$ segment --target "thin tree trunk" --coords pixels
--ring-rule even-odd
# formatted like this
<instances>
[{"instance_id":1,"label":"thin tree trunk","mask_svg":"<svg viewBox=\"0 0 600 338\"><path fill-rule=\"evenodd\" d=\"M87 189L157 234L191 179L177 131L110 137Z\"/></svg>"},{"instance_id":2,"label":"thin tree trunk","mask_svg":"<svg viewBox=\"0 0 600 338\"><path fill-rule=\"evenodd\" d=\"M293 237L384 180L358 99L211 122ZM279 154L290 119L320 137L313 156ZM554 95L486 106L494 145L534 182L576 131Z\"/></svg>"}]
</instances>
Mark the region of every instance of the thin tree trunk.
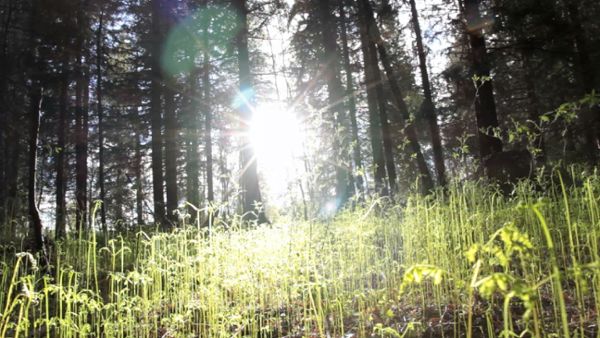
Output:
<instances>
[{"instance_id":1,"label":"thin tree trunk","mask_svg":"<svg viewBox=\"0 0 600 338\"><path fill-rule=\"evenodd\" d=\"M239 95L241 98L238 109L242 124L241 131L242 135L248 135L249 124L252 119L252 81L250 67L250 62L248 48L248 28L246 0L234 0L233 2L240 21L240 25L236 40L238 51L239 83ZM255 156L254 150L247 136L243 136L241 155L242 168L241 181L243 212L246 219L255 219L262 223L268 221L262 207L256 211L255 204L262 204L262 200L259 183L257 169L257 162Z\"/></svg>"},{"instance_id":2,"label":"thin tree trunk","mask_svg":"<svg viewBox=\"0 0 600 338\"><path fill-rule=\"evenodd\" d=\"M162 93L162 79L160 66L161 44L162 43L159 17L161 11L160 0L152 0L151 4L152 8L152 35L155 40L152 44L151 57L151 96L150 105L151 125L152 139L151 143L152 147L152 168L153 188L154 210L154 218L155 222L160 224L164 227L166 226L165 219L164 187L163 166L163 158L162 117L161 113L162 109L161 99Z\"/></svg>"},{"instance_id":3,"label":"thin tree trunk","mask_svg":"<svg viewBox=\"0 0 600 338\"><path fill-rule=\"evenodd\" d=\"M77 42L76 43L77 53L76 70L77 74L76 89L76 113L75 120L76 124L75 133L76 171L76 227L77 231L86 229L87 217L87 138L88 134L87 121L88 105L87 100L89 95L86 71L83 64L84 52L84 41L83 32L78 32ZM80 2L77 21L81 29L86 26L83 17L83 9Z\"/></svg>"},{"instance_id":4,"label":"thin tree trunk","mask_svg":"<svg viewBox=\"0 0 600 338\"><path fill-rule=\"evenodd\" d=\"M365 188L364 183L363 176L360 172L363 168L362 158L360 148L360 141L358 132L357 111L354 84L350 59L349 45L348 44L347 21L345 8L346 2L341 0L338 7L340 13L342 48L346 78L346 93L348 102L352 139L351 141L354 164L357 173L354 179L357 187L360 192L364 192Z\"/></svg>"},{"instance_id":5,"label":"thin tree trunk","mask_svg":"<svg viewBox=\"0 0 600 338\"><path fill-rule=\"evenodd\" d=\"M208 202L214 202L214 190L213 157L212 124L213 117L210 102L211 87L210 80L210 59L209 54L205 51L203 58L204 58L203 73L203 85L204 93L203 97L205 112L205 137L206 169L207 191L207 198Z\"/></svg>"},{"instance_id":6,"label":"thin tree trunk","mask_svg":"<svg viewBox=\"0 0 600 338\"><path fill-rule=\"evenodd\" d=\"M385 45L378 28L375 22L373 10L368 0L359 0L359 10L365 16L369 32L369 36L376 44L379 55L388 79L388 82L394 98L396 106L400 113L399 122L404 125L404 132L407 138L408 144L408 149L414 154L420 178L419 183L422 191L426 193L433 189L433 182L426 162L422 153L414 123L410 118L410 115L399 86L397 82L397 77L389 59Z\"/></svg>"},{"instance_id":7,"label":"thin tree trunk","mask_svg":"<svg viewBox=\"0 0 600 338\"><path fill-rule=\"evenodd\" d=\"M102 84L103 78L102 74L103 52L103 41L104 13L101 11L100 16L96 39L96 93L97 103L98 125L98 174L99 198L101 202L100 207L100 217L102 230L106 237L108 232L106 220L106 207L105 203L106 199L105 188L104 150L104 122L103 99L103 89Z\"/></svg>"},{"instance_id":8,"label":"thin tree trunk","mask_svg":"<svg viewBox=\"0 0 600 338\"><path fill-rule=\"evenodd\" d=\"M446 179L442 140L437 118L435 106L433 101L431 85L428 72L426 56L419 20L418 13L415 0L410 0L413 27L415 32L420 71L421 75L424 98L422 109L430 130L437 181L440 186L446 186Z\"/></svg>"},{"instance_id":9,"label":"thin tree trunk","mask_svg":"<svg viewBox=\"0 0 600 338\"><path fill-rule=\"evenodd\" d=\"M137 111L134 111L131 113L136 114L137 123L135 127L135 146L134 167L135 173L136 205L137 225L141 226L145 224L144 220L143 211L144 193L143 193L142 156L142 147L140 131L141 125L137 116Z\"/></svg>"},{"instance_id":10,"label":"thin tree trunk","mask_svg":"<svg viewBox=\"0 0 600 338\"><path fill-rule=\"evenodd\" d=\"M55 184L56 188L56 225L55 223L56 239L62 239L66 234L66 203L65 199L66 191L66 175L65 171L66 161L66 135L68 110L68 94L69 80L67 72L68 64L68 58L64 57L63 72L60 84L60 92L59 113L57 129L58 140L56 152L56 180Z\"/></svg>"},{"instance_id":11,"label":"thin tree trunk","mask_svg":"<svg viewBox=\"0 0 600 338\"><path fill-rule=\"evenodd\" d=\"M490 77L490 68L487 53L485 38L482 31L481 22L482 20L479 9L479 0L464 0L464 14L466 22L466 29L470 44L470 53L475 84L477 88L477 94L475 100L475 107L480 149L480 156L483 162L490 156L495 153L501 152L503 146L501 140L491 135L495 129L499 126L496 111L492 81Z\"/></svg>"},{"instance_id":12,"label":"thin tree trunk","mask_svg":"<svg viewBox=\"0 0 600 338\"><path fill-rule=\"evenodd\" d=\"M327 85L328 99L328 118L332 123L334 132L332 150L334 154L335 161L336 183L336 198L339 206L343 206L352 195L352 191L350 183L349 166L346 162L345 151L349 149L346 134L350 128L344 128L347 123L343 105L344 97L344 91L339 76L339 68L337 63L339 57L336 32L335 20L329 0L320 0L318 3L319 22L321 26L321 42L324 52L321 58L322 73Z\"/></svg>"},{"instance_id":13,"label":"thin tree trunk","mask_svg":"<svg viewBox=\"0 0 600 338\"><path fill-rule=\"evenodd\" d=\"M82 181L83 185L82 190L83 204L84 208L82 208L83 212L82 219L85 230L89 224L89 214L90 208L88 196L88 182L89 170L88 166L89 132L89 126L90 80L89 68L86 67L84 77L83 100L83 133L82 137L83 141L83 149L82 153L84 157L82 161L83 165ZM89 59L89 54L85 55L86 60Z\"/></svg>"}]
</instances>

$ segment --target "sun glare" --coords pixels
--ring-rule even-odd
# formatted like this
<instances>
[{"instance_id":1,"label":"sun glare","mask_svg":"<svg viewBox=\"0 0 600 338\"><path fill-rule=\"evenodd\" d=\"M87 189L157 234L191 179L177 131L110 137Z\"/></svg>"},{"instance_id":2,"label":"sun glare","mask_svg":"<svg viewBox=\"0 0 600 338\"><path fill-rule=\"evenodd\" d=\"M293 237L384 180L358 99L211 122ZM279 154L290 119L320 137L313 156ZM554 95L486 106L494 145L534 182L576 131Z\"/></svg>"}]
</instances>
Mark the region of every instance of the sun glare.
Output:
<instances>
[{"instance_id":1,"label":"sun glare","mask_svg":"<svg viewBox=\"0 0 600 338\"><path fill-rule=\"evenodd\" d=\"M258 166L259 176L269 178L263 181L270 205L280 206L284 204L284 197L290 184L299 174L301 152L304 141L304 136L301 125L294 111L279 104L264 104L257 107L254 112L250 127L250 139L255 151Z\"/></svg>"}]
</instances>

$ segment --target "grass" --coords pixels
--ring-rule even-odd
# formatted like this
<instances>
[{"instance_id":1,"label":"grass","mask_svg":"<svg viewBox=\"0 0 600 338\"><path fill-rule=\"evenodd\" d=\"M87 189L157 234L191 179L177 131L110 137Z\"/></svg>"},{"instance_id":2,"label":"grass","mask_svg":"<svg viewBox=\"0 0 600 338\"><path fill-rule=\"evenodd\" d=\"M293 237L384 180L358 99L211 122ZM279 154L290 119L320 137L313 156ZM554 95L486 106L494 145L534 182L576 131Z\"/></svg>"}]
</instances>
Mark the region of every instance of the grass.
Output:
<instances>
[{"instance_id":1,"label":"grass","mask_svg":"<svg viewBox=\"0 0 600 338\"><path fill-rule=\"evenodd\" d=\"M520 183L512 198L505 198L492 187L479 183L461 183L427 198L413 196L400 205L389 205L383 200L369 201L365 207L339 214L334 220L318 222L281 222L269 226L243 227L238 222L209 231L192 226L167 234L141 232L118 236L101 245L92 232L57 243L52 276L44 276L36 266L34 257L13 247L4 247L0 264L0 337L393 337L598 337L600 298L600 175L572 173L567 185L558 176L541 183Z\"/></svg>"}]
</instances>

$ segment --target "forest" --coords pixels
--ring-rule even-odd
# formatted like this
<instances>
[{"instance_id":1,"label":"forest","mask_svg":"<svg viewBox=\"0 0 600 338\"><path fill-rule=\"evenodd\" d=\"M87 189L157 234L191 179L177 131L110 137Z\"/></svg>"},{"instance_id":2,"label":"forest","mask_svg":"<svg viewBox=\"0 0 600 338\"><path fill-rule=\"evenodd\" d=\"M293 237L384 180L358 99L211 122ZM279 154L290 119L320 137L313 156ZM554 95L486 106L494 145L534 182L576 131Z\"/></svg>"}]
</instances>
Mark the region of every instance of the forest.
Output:
<instances>
[{"instance_id":1,"label":"forest","mask_svg":"<svg viewBox=\"0 0 600 338\"><path fill-rule=\"evenodd\" d=\"M0 0L0 338L151 337L283 337L287 338L436 337L600 337L600 2L593 0Z\"/></svg>"}]
</instances>

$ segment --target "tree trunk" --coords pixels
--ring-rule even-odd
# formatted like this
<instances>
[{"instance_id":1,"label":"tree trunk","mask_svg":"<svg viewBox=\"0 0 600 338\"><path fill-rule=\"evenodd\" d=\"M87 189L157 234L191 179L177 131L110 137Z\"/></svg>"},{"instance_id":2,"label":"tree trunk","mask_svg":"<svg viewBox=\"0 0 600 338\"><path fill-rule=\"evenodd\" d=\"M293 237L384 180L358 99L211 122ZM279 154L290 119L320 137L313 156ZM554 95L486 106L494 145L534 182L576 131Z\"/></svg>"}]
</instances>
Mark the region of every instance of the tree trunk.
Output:
<instances>
[{"instance_id":1,"label":"tree trunk","mask_svg":"<svg viewBox=\"0 0 600 338\"><path fill-rule=\"evenodd\" d=\"M367 23L363 15L359 15L361 46L362 51L365 76L365 83L367 91L367 101L369 113L370 135L373 158L373 163L375 171L375 182L377 192L384 195L388 193L387 190L385 180L387 170L389 181L391 186L395 186L396 175L390 131L385 102L385 99L377 57L375 45L370 38L368 32Z\"/></svg>"},{"instance_id":2,"label":"tree trunk","mask_svg":"<svg viewBox=\"0 0 600 338\"><path fill-rule=\"evenodd\" d=\"M429 127L432 144L437 181L440 186L446 186L445 164L444 161L443 148L440 131L437 119L436 109L433 101L431 85L428 72L426 56L419 20L418 13L415 0L410 0L411 11L412 17L412 21L416 37L416 42L423 89L424 99L422 111Z\"/></svg>"},{"instance_id":3,"label":"tree trunk","mask_svg":"<svg viewBox=\"0 0 600 338\"><path fill-rule=\"evenodd\" d=\"M179 150L178 143L177 118L175 110L175 91L173 87L173 81L167 81L168 83L164 90L164 105L165 127L165 178L166 186L167 208L167 219L171 226L175 225L177 221L177 216L176 212L178 205L177 165L177 159Z\"/></svg>"},{"instance_id":4,"label":"tree trunk","mask_svg":"<svg viewBox=\"0 0 600 338\"><path fill-rule=\"evenodd\" d=\"M145 224L144 220L143 211L144 192L143 191L143 177L142 172L143 168L142 159L142 147L140 131L141 127L141 123L139 121L138 112L136 111L131 112L136 115L137 122L135 128L135 149L134 162L135 178L136 200L136 205L137 225L141 226Z\"/></svg>"},{"instance_id":5,"label":"tree trunk","mask_svg":"<svg viewBox=\"0 0 600 338\"><path fill-rule=\"evenodd\" d=\"M159 19L161 10L160 0L152 0L151 4L152 8L152 35L154 39L151 52L151 94L150 105L151 125L152 139L151 143L152 147L152 168L153 188L154 210L154 221L166 227L165 218L164 187L163 166L163 158L162 117L161 113L162 109L161 101L162 89L162 80L160 64L162 36L161 32Z\"/></svg>"},{"instance_id":6,"label":"tree trunk","mask_svg":"<svg viewBox=\"0 0 600 338\"><path fill-rule=\"evenodd\" d=\"M194 69L189 75L187 106L185 131L186 145L186 178L187 182L186 193L187 202L194 206L188 208L188 212L194 221L197 213L193 207L199 208L200 204L199 164L200 160L198 148L200 139L200 122L198 117L199 111L198 70Z\"/></svg>"},{"instance_id":7,"label":"tree trunk","mask_svg":"<svg viewBox=\"0 0 600 338\"><path fill-rule=\"evenodd\" d=\"M502 141L492 135L494 129L498 128L499 125L496 112L492 80L490 77L490 68L487 55L486 44L481 25L482 21L479 9L479 0L464 0L464 15L466 22L466 29L470 44L470 55L474 79L474 83L477 88L477 92L475 100L475 107L480 149L480 156L483 162L490 156L495 153L502 151Z\"/></svg>"},{"instance_id":8,"label":"tree trunk","mask_svg":"<svg viewBox=\"0 0 600 338\"><path fill-rule=\"evenodd\" d=\"M352 191L349 178L350 167L346 162L345 153L349 149L346 134L350 128L344 128L347 121L342 103L344 100L344 91L339 76L339 72L338 61L339 55L338 51L335 20L329 0L318 0L318 9L319 21L321 29L321 41L324 51L321 57L322 76L327 84L328 100L328 118L331 122L333 126L333 140L332 151L334 151L336 179L336 197L338 206L343 206L352 195Z\"/></svg>"},{"instance_id":9,"label":"tree trunk","mask_svg":"<svg viewBox=\"0 0 600 338\"><path fill-rule=\"evenodd\" d=\"M77 74L76 89L75 144L76 162L76 227L77 231L86 229L87 217L87 137L88 132L87 123L87 108L86 95L88 84L86 81L86 77L83 61L83 55L84 41L83 32L78 32L76 45L77 51L77 63L76 70ZM83 18L83 10L80 3L77 21L80 28L86 27Z\"/></svg>"},{"instance_id":10,"label":"tree trunk","mask_svg":"<svg viewBox=\"0 0 600 338\"><path fill-rule=\"evenodd\" d=\"M62 239L66 234L66 203L65 199L66 191L66 175L65 171L66 163L66 137L69 95L68 86L69 88L69 80L67 71L68 67L68 58L64 57L63 72L60 84L60 91L59 114L57 128L58 141L56 151L56 180L55 184L56 188L56 225L55 223L56 239Z\"/></svg>"},{"instance_id":11,"label":"tree trunk","mask_svg":"<svg viewBox=\"0 0 600 338\"><path fill-rule=\"evenodd\" d=\"M29 114L30 124L28 170L28 202L31 232L33 241L34 251L41 253L42 267L47 267L48 263L46 259L46 255L43 235L43 227L38 208L37 208L35 195L36 191L37 144L38 142L40 119L40 112L42 100L42 88L39 81L40 71L36 53L35 40L37 36L36 21L35 23L37 13L36 2L34 2L31 11L30 31L29 42L29 53L27 61L29 76L31 82L28 89L30 110Z\"/></svg>"},{"instance_id":12,"label":"tree trunk","mask_svg":"<svg viewBox=\"0 0 600 338\"><path fill-rule=\"evenodd\" d=\"M363 168L362 159L360 148L360 141L358 133L357 111L354 84L350 59L350 55L348 43L347 22L345 9L346 1L340 1L338 8L340 13L341 31L342 46L343 50L343 56L346 78L346 92L348 103L351 126L351 133L352 137L351 144L355 170L357 171L355 178L354 178L356 186L361 193L365 191L363 176L360 172Z\"/></svg>"},{"instance_id":13,"label":"tree trunk","mask_svg":"<svg viewBox=\"0 0 600 338\"><path fill-rule=\"evenodd\" d=\"M242 166L241 181L243 211L245 219L254 219L261 223L268 221L262 207L257 211L254 205L262 203L262 199L260 189L257 170L257 162L255 156L254 150L247 136L249 131L249 124L252 119L252 113L253 89L250 68L250 62L248 48L248 26L246 0L234 0L233 2L240 21L240 25L236 39L238 51L239 81L239 106L237 107L241 121L241 133L243 138L241 154L241 162Z\"/></svg>"},{"instance_id":14,"label":"tree trunk","mask_svg":"<svg viewBox=\"0 0 600 338\"><path fill-rule=\"evenodd\" d=\"M177 224L178 191L177 170L177 162L179 151L179 135L178 130L179 124L176 109L176 103L177 83L174 75L163 70L162 76L164 88L163 88L165 133L165 173L166 195L167 219L171 227ZM161 41L165 42L167 33L171 28L175 26L175 2L169 1L163 1L163 12L165 16L164 24L162 28L165 32L161 37Z\"/></svg>"},{"instance_id":15,"label":"tree trunk","mask_svg":"<svg viewBox=\"0 0 600 338\"><path fill-rule=\"evenodd\" d=\"M28 200L30 221L34 247L35 251L44 254L41 256L45 257L45 248L43 236L43 227L38 208L37 208L35 195L36 191L36 177L37 155L37 147L39 131L40 117L40 110L42 99L42 90L40 86L33 81L32 87L29 94L30 104L30 121L29 150L29 158L28 165L29 169L28 184Z\"/></svg>"},{"instance_id":16,"label":"tree trunk","mask_svg":"<svg viewBox=\"0 0 600 338\"><path fill-rule=\"evenodd\" d=\"M104 122L103 99L103 89L102 84L103 78L102 74L103 52L103 29L104 25L103 20L104 14L102 11L100 14L96 40L96 95L97 103L98 125L98 172L99 200L101 201L100 208L100 217L102 230L106 237L108 230L106 220L106 207L105 180L104 157Z\"/></svg>"},{"instance_id":17,"label":"tree trunk","mask_svg":"<svg viewBox=\"0 0 600 338\"><path fill-rule=\"evenodd\" d=\"M422 192L426 193L433 189L433 182L426 162L422 153L414 123L411 119L401 91L397 81L397 77L389 59L385 45L378 28L375 22L373 10L368 0L359 0L359 10L365 17L367 24L369 36L376 44L379 55L388 79L388 82L394 98L396 106L400 113L398 122L404 125L404 132L407 138L408 144L408 149L414 154L419 174L419 182Z\"/></svg>"}]
</instances>

